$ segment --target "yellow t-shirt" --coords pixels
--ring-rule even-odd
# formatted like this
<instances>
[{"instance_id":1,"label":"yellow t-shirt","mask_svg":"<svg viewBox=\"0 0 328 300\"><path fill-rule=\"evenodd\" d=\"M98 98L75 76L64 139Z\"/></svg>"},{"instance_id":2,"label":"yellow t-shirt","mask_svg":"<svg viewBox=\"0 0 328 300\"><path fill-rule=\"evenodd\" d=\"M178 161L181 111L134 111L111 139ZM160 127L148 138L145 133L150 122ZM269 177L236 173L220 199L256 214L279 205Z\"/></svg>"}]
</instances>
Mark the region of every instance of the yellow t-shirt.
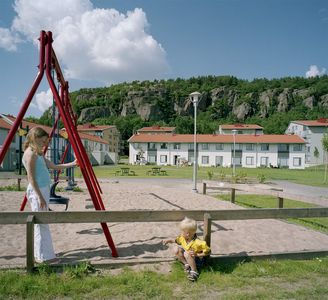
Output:
<instances>
[{"instance_id":1,"label":"yellow t-shirt","mask_svg":"<svg viewBox=\"0 0 328 300\"><path fill-rule=\"evenodd\" d=\"M186 241L182 236L177 237L175 241L178 245L179 245L186 251L194 251L197 253L206 253L207 255L211 253L211 249L206 243L206 242L199 239L196 234L195 234L192 240L188 243Z\"/></svg>"}]
</instances>

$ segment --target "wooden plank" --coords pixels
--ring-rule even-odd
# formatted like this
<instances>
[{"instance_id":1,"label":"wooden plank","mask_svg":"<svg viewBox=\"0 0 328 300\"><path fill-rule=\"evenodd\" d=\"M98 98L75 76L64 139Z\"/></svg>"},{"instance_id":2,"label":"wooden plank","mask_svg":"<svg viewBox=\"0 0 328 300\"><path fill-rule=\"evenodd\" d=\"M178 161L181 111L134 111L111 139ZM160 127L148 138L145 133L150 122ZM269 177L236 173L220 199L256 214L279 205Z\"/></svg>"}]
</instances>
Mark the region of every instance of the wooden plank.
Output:
<instances>
[{"instance_id":1,"label":"wooden plank","mask_svg":"<svg viewBox=\"0 0 328 300\"><path fill-rule=\"evenodd\" d=\"M26 220L26 259L27 273L32 273L34 266L34 215L28 215L27 219Z\"/></svg>"},{"instance_id":2,"label":"wooden plank","mask_svg":"<svg viewBox=\"0 0 328 300\"><path fill-rule=\"evenodd\" d=\"M203 183L203 195L206 195L206 183Z\"/></svg>"},{"instance_id":3,"label":"wooden plank","mask_svg":"<svg viewBox=\"0 0 328 300\"><path fill-rule=\"evenodd\" d=\"M34 223L38 224L69 223L94 223L117 222L178 222L184 219L186 216L194 219L197 221L203 221L204 213L208 213L212 216L212 221L217 220L235 220L258 219L291 218L301 218L324 217L328 217L328 208L319 207L317 208L287 208L279 209L275 208L263 209L247 209L225 210L187 210L159 211L100 211L54 212L0 212L0 224L25 224L28 216L32 214L36 217Z\"/></svg>"}]
</instances>

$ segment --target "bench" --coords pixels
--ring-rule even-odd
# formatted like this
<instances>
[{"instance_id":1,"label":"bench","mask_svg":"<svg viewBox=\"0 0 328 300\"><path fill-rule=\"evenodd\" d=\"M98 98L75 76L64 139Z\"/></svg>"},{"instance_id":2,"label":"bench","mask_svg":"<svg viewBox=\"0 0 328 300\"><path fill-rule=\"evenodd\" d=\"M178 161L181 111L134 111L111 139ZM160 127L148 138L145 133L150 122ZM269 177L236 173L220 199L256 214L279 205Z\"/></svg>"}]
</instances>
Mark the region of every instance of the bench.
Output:
<instances>
[{"instance_id":1,"label":"bench","mask_svg":"<svg viewBox=\"0 0 328 300\"><path fill-rule=\"evenodd\" d=\"M115 176L118 176L116 175L122 173L120 172L122 171L118 170L115 172Z\"/></svg>"},{"instance_id":2,"label":"bench","mask_svg":"<svg viewBox=\"0 0 328 300\"><path fill-rule=\"evenodd\" d=\"M136 175L135 172L136 171L130 170L131 175L135 176Z\"/></svg>"},{"instance_id":3,"label":"bench","mask_svg":"<svg viewBox=\"0 0 328 300\"><path fill-rule=\"evenodd\" d=\"M246 183L251 181L253 179L249 177L219 177L217 178L221 180L221 182L228 181L232 181L237 183L239 180L242 184L242 182Z\"/></svg>"},{"instance_id":4,"label":"bench","mask_svg":"<svg viewBox=\"0 0 328 300\"><path fill-rule=\"evenodd\" d=\"M146 175L150 175L148 174L152 173L152 170L148 170L146 173Z\"/></svg>"},{"instance_id":5,"label":"bench","mask_svg":"<svg viewBox=\"0 0 328 300\"><path fill-rule=\"evenodd\" d=\"M161 175L167 175L166 170L161 170L159 174L159 175L163 174Z\"/></svg>"}]
</instances>

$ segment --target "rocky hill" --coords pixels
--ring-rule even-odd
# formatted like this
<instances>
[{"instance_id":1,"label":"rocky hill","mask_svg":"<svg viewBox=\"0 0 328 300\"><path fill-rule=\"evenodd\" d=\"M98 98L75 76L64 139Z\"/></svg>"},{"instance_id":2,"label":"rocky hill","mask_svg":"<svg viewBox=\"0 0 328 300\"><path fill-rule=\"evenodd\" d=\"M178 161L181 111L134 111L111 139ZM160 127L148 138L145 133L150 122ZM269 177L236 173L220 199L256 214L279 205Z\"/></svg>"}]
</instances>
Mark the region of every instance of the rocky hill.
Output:
<instances>
[{"instance_id":1,"label":"rocky hill","mask_svg":"<svg viewBox=\"0 0 328 300\"><path fill-rule=\"evenodd\" d=\"M162 120L167 121L168 117L173 115L180 116L189 116L193 117L194 111L193 105L187 96L178 96L172 97L172 93L166 88L165 84L156 84L139 90L132 89L124 93L117 102L117 105L113 105L113 96L100 92L96 89L87 89L82 92L76 92L74 96L74 105L78 107L80 102L88 103L90 107L85 108L80 111L78 120L84 123L89 123L98 118L106 118L112 115L118 116L126 116L130 114L138 114L143 120L148 121L152 118L156 121ZM284 113L302 104L309 108L320 107L328 108L328 94L318 95L314 94L312 86L308 89L286 88L281 88L269 89L262 92L256 92L244 93L236 89L232 89L225 86L221 86L202 93L203 95L198 107L198 111L205 111L212 106L211 112L219 117L223 117L229 114L235 114L239 120L244 120L252 116L256 116L260 118L265 118L269 116L270 112L277 112ZM98 99L102 105L93 106L92 104Z\"/></svg>"}]
</instances>

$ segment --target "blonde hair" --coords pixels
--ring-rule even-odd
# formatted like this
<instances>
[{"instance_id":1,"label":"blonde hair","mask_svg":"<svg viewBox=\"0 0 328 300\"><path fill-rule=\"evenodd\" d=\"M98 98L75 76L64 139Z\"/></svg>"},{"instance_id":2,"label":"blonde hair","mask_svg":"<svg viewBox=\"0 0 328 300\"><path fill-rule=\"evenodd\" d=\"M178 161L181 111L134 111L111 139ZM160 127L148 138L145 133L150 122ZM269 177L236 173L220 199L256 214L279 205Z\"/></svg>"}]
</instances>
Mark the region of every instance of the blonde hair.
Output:
<instances>
[{"instance_id":1,"label":"blonde hair","mask_svg":"<svg viewBox=\"0 0 328 300\"><path fill-rule=\"evenodd\" d=\"M39 155L43 155L42 150L36 142L35 139L45 137L43 136L49 137L48 133L42 128L40 127L33 127L28 133L26 137L26 139L24 143L23 148L24 152L29 146L31 148L33 152Z\"/></svg>"},{"instance_id":2,"label":"blonde hair","mask_svg":"<svg viewBox=\"0 0 328 300\"><path fill-rule=\"evenodd\" d=\"M187 217L185 217L185 219L180 222L179 227L180 230L187 231L192 233L196 233L197 229L197 222L194 220Z\"/></svg>"}]
</instances>

